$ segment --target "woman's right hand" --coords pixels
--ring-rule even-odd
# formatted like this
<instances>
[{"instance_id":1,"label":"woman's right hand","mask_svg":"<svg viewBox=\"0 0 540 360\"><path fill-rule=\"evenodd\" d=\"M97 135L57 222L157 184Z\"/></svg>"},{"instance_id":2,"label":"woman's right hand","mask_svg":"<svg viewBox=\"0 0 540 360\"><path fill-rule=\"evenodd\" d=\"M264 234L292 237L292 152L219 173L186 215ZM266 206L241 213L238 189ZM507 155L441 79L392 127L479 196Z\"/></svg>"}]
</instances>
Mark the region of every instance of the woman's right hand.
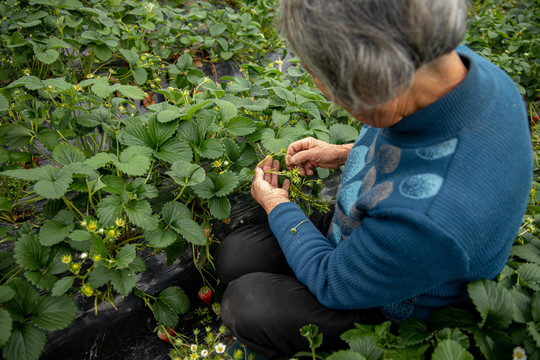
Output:
<instances>
[{"instance_id":1,"label":"woman's right hand","mask_svg":"<svg viewBox=\"0 0 540 360\"><path fill-rule=\"evenodd\" d=\"M285 159L288 169L292 169L293 167L297 167L302 175L313 175L313 168L320 167L331 169L335 169L344 164L350 151L351 151L353 144L339 145L330 144L312 137L308 137L292 143L288 147Z\"/></svg>"}]
</instances>

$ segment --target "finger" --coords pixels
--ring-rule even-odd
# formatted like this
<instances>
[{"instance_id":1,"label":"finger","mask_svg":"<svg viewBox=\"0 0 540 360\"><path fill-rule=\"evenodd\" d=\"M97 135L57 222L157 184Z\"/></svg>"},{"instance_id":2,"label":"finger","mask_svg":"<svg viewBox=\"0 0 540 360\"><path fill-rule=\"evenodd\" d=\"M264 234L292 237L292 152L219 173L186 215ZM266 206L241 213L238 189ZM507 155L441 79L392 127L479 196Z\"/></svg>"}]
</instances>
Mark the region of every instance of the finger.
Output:
<instances>
[{"instance_id":1,"label":"finger","mask_svg":"<svg viewBox=\"0 0 540 360\"><path fill-rule=\"evenodd\" d=\"M293 162L291 162L291 158L292 158L299 153L306 150L310 149L312 146L314 138L310 137L309 137L296 141L289 145L286 155L286 161L287 165L291 165L302 161L296 161L296 157Z\"/></svg>"},{"instance_id":2,"label":"finger","mask_svg":"<svg viewBox=\"0 0 540 360\"><path fill-rule=\"evenodd\" d=\"M270 156L268 156L262 167L262 169L264 173L264 180L270 182L271 182L271 178L272 174L270 172L272 168L272 157Z\"/></svg>"},{"instance_id":3,"label":"finger","mask_svg":"<svg viewBox=\"0 0 540 360\"><path fill-rule=\"evenodd\" d=\"M288 192L290 187L290 183L289 179L285 179L283 183L283 184L282 188Z\"/></svg>"},{"instance_id":4,"label":"finger","mask_svg":"<svg viewBox=\"0 0 540 360\"><path fill-rule=\"evenodd\" d=\"M279 171L280 164L278 160L273 160L272 165L272 174L270 184L275 187L279 186L278 185L278 176L277 172Z\"/></svg>"},{"instance_id":5,"label":"finger","mask_svg":"<svg viewBox=\"0 0 540 360\"><path fill-rule=\"evenodd\" d=\"M317 164L313 163L314 162L310 162L305 165L305 175L306 175L310 176L314 174L313 168L317 167Z\"/></svg>"}]
</instances>

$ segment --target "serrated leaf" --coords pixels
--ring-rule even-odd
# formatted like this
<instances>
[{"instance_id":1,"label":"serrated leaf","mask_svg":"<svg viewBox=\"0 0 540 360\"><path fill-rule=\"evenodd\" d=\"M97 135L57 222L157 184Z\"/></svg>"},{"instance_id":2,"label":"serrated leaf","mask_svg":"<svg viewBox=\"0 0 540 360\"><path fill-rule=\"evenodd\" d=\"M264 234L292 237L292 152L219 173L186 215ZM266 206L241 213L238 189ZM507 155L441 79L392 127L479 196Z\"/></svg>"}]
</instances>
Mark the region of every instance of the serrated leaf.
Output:
<instances>
[{"instance_id":1,"label":"serrated leaf","mask_svg":"<svg viewBox=\"0 0 540 360\"><path fill-rule=\"evenodd\" d=\"M193 158L193 153L190 146L183 140L178 138L171 138L161 145L158 150L154 150L154 154L158 159L172 163L181 160L191 162Z\"/></svg>"},{"instance_id":2,"label":"serrated leaf","mask_svg":"<svg viewBox=\"0 0 540 360\"><path fill-rule=\"evenodd\" d=\"M278 87L274 87L270 89L272 89L278 97L286 101L291 103L295 103L296 100L294 94L290 91L284 88Z\"/></svg>"},{"instance_id":3,"label":"serrated leaf","mask_svg":"<svg viewBox=\"0 0 540 360\"><path fill-rule=\"evenodd\" d=\"M25 271L24 275L26 279L30 281L34 285L40 289L50 291L58 279L56 276L49 272L37 271Z\"/></svg>"},{"instance_id":4,"label":"serrated leaf","mask_svg":"<svg viewBox=\"0 0 540 360\"><path fill-rule=\"evenodd\" d=\"M215 159L223 155L224 149L223 145L219 139L210 138L203 141L199 146L194 149L203 157L210 159Z\"/></svg>"},{"instance_id":5,"label":"serrated leaf","mask_svg":"<svg viewBox=\"0 0 540 360\"><path fill-rule=\"evenodd\" d=\"M33 309L34 316L31 318L31 322L35 325L44 330L58 330L69 326L74 319L77 311L77 307L71 297L64 295L54 297L49 295L44 295L38 300Z\"/></svg>"},{"instance_id":6,"label":"serrated leaf","mask_svg":"<svg viewBox=\"0 0 540 360\"><path fill-rule=\"evenodd\" d=\"M252 133L256 130L256 126L254 121L248 118L244 117L235 117L231 119L228 122L225 127L226 131L233 135L242 136L247 135Z\"/></svg>"},{"instance_id":7,"label":"serrated leaf","mask_svg":"<svg viewBox=\"0 0 540 360\"><path fill-rule=\"evenodd\" d=\"M540 291L540 265L529 263L525 263L518 268L517 272L521 278L527 285L529 287L535 291Z\"/></svg>"},{"instance_id":8,"label":"serrated leaf","mask_svg":"<svg viewBox=\"0 0 540 360\"><path fill-rule=\"evenodd\" d=\"M88 282L94 286L95 288L99 288L107 283L111 280L111 276L114 271L102 266L97 266L90 274L88 280Z\"/></svg>"},{"instance_id":9,"label":"serrated leaf","mask_svg":"<svg viewBox=\"0 0 540 360\"><path fill-rule=\"evenodd\" d=\"M359 133L357 129L349 125L343 124L338 123L331 126L328 134L330 139L330 143L335 144L344 144L353 141L357 138Z\"/></svg>"},{"instance_id":10,"label":"serrated leaf","mask_svg":"<svg viewBox=\"0 0 540 360\"><path fill-rule=\"evenodd\" d=\"M406 319L401 325L399 329L399 334L407 345L414 345L419 344L434 336L425 322L419 319Z\"/></svg>"},{"instance_id":11,"label":"serrated leaf","mask_svg":"<svg viewBox=\"0 0 540 360\"><path fill-rule=\"evenodd\" d=\"M14 257L17 262L17 264L26 270L30 271L37 270L41 269L41 262L45 255L44 254L46 249L41 246L37 237L38 236L26 236L20 238L15 242L14 251Z\"/></svg>"},{"instance_id":12,"label":"serrated leaf","mask_svg":"<svg viewBox=\"0 0 540 360\"><path fill-rule=\"evenodd\" d=\"M212 37L215 37L221 35L226 29L227 28L225 24L219 23L215 23L217 24L212 25L209 30Z\"/></svg>"},{"instance_id":13,"label":"serrated leaf","mask_svg":"<svg viewBox=\"0 0 540 360\"><path fill-rule=\"evenodd\" d=\"M135 258L136 254L136 245L134 244L128 244L130 245L126 245L117 253L115 258L117 262L116 265L117 268L120 269L126 268Z\"/></svg>"},{"instance_id":14,"label":"serrated leaf","mask_svg":"<svg viewBox=\"0 0 540 360\"><path fill-rule=\"evenodd\" d=\"M72 276L67 276L57 281L54 285L51 292L51 295L56 297L62 295L71 288L76 277Z\"/></svg>"},{"instance_id":15,"label":"serrated leaf","mask_svg":"<svg viewBox=\"0 0 540 360\"><path fill-rule=\"evenodd\" d=\"M134 125L130 125L122 129L118 133L118 140L123 144L127 146L143 146L152 147L153 143L148 131L147 127L143 124L136 124Z\"/></svg>"},{"instance_id":16,"label":"serrated leaf","mask_svg":"<svg viewBox=\"0 0 540 360\"><path fill-rule=\"evenodd\" d=\"M512 344L511 340L507 334L501 330L487 329L479 329L474 334L474 339L477 347L479 348L486 359L495 360L506 360L506 355L511 353L512 349Z\"/></svg>"},{"instance_id":17,"label":"serrated leaf","mask_svg":"<svg viewBox=\"0 0 540 360\"><path fill-rule=\"evenodd\" d=\"M128 217L131 222L145 230L155 230L157 227L158 220L156 216L152 214L152 209L148 201L144 200L134 200L128 205L126 205L125 210Z\"/></svg>"},{"instance_id":18,"label":"serrated leaf","mask_svg":"<svg viewBox=\"0 0 540 360\"><path fill-rule=\"evenodd\" d=\"M141 89L137 87L130 85L122 85L118 87L118 91L123 95L128 98L139 100L141 100L145 98L145 92Z\"/></svg>"},{"instance_id":19,"label":"serrated leaf","mask_svg":"<svg viewBox=\"0 0 540 360\"><path fill-rule=\"evenodd\" d=\"M208 200L208 207L212 216L219 220L224 220L230 216L231 206L230 202L227 197L213 197Z\"/></svg>"},{"instance_id":20,"label":"serrated leaf","mask_svg":"<svg viewBox=\"0 0 540 360\"><path fill-rule=\"evenodd\" d=\"M163 224L159 224L158 229L149 231L145 231L145 240L152 246L163 249L173 244L178 238L178 236L176 232L170 228L164 229L162 225Z\"/></svg>"},{"instance_id":21,"label":"serrated leaf","mask_svg":"<svg viewBox=\"0 0 540 360\"><path fill-rule=\"evenodd\" d=\"M203 181L206 176L204 169L198 165L189 163L185 161L180 160L173 163L170 171L165 172L165 174L169 175L176 183L182 186L192 186L197 184Z\"/></svg>"},{"instance_id":22,"label":"serrated leaf","mask_svg":"<svg viewBox=\"0 0 540 360\"><path fill-rule=\"evenodd\" d=\"M217 176L214 182L215 192L215 196L219 197L228 195L232 193L236 188L238 184L238 178L236 174L231 172L223 172Z\"/></svg>"},{"instance_id":23,"label":"serrated leaf","mask_svg":"<svg viewBox=\"0 0 540 360\"><path fill-rule=\"evenodd\" d=\"M161 292L158 297L158 300L166 305L176 312L176 313L185 314L189 311L190 307L190 303L188 298L186 294L180 287L176 286L171 286Z\"/></svg>"},{"instance_id":24,"label":"serrated leaf","mask_svg":"<svg viewBox=\"0 0 540 360\"><path fill-rule=\"evenodd\" d=\"M43 88L44 86L43 82L38 78L35 76L32 75L28 76L24 76L16 80L7 86L7 88L9 88L19 86L24 86L26 89L31 90L37 90Z\"/></svg>"},{"instance_id":25,"label":"serrated leaf","mask_svg":"<svg viewBox=\"0 0 540 360\"><path fill-rule=\"evenodd\" d=\"M120 48L118 48L119 51L127 62L131 65L137 65L139 61L139 55L135 52L131 50Z\"/></svg>"},{"instance_id":26,"label":"serrated leaf","mask_svg":"<svg viewBox=\"0 0 540 360\"><path fill-rule=\"evenodd\" d=\"M121 295L128 295L132 290L135 286L137 282L137 276L135 272L131 269L127 268L128 269L120 269L111 271L111 279L110 281L116 291Z\"/></svg>"},{"instance_id":27,"label":"serrated leaf","mask_svg":"<svg viewBox=\"0 0 540 360\"><path fill-rule=\"evenodd\" d=\"M260 112L266 110L271 102L267 99L256 99L253 103L249 104L244 104L242 107L247 110Z\"/></svg>"},{"instance_id":28,"label":"serrated leaf","mask_svg":"<svg viewBox=\"0 0 540 360\"><path fill-rule=\"evenodd\" d=\"M516 246L512 247L512 254L518 257L527 261L535 264L540 265L540 241L533 239L530 243Z\"/></svg>"},{"instance_id":29,"label":"serrated leaf","mask_svg":"<svg viewBox=\"0 0 540 360\"><path fill-rule=\"evenodd\" d=\"M184 204L176 202L169 202L164 205L162 209L162 214L164 222L172 227L175 231L181 235L189 242L196 245L204 245L208 242L206 236L203 230L191 217L191 213Z\"/></svg>"},{"instance_id":30,"label":"serrated leaf","mask_svg":"<svg viewBox=\"0 0 540 360\"><path fill-rule=\"evenodd\" d=\"M34 53L37 59L38 60L43 63L49 65L56 61L59 57L59 52L53 49L45 49L44 47L40 46L35 46L34 49Z\"/></svg>"},{"instance_id":31,"label":"serrated leaf","mask_svg":"<svg viewBox=\"0 0 540 360\"><path fill-rule=\"evenodd\" d=\"M161 301L158 300L153 303L152 309L154 316L158 324L170 327L176 326L178 324L179 316L177 312L176 312L167 305Z\"/></svg>"},{"instance_id":32,"label":"serrated leaf","mask_svg":"<svg viewBox=\"0 0 540 360\"><path fill-rule=\"evenodd\" d=\"M148 125L148 133L152 141L152 149L160 146L166 141L175 133L177 128L178 122L174 121L163 123L158 121L158 119L153 117L149 120Z\"/></svg>"},{"instance_id":33,"label":"serrated leaf","mask_svg":"<svg viewBox=\"0 0 540 360\"><path fill-rule=\"evenodd\" d=\"M113 162L117 159L116 158L113 154L100 152L96 154L92 157L84 161L84 163L88 165L92 169L96 170L102 167L108 163Z\"/></svg>"},{"instance_id":34,"label":"serrated leaf","mask_svg":"<svg viewBox=\"0 0 540 360\"><path fill-rule=\"evenodd\" d=\"M39 357L45 345L46 339L45 333L28 322L26 322L13 326L11 337L4 347L2 353L6 360L37 360Z\"/></svg>"},{"instance_id":35,"label":"serrated leaf","mask_svg":"<svg viewBox=\"0 0 540 360\"><path fill-rule=\"evenodd\" d=\"M15 296L15 293L13 289L7 286L0 286L0 303L3 303L10 300L11 299Z\"/></svg>"},{"instance_id":36,"label":"serrated leaf","mask_svg":"<svg viewBox=\"0 0 540 360\"><path fill-rule=\"evenodd\" d=\"M473 356L456 341L447 339L439 342L432 355L432 360L473 360Z\"/></svg>"},{"instance_id":37,"label":"serrated leaf","mask_svg":"<svg viewBox=\"0 0 540 360\"><path fill-rule=\"evenodd\" d=\"M503 286L492 281L486 280L480 280L469 283L468 288L469 295L482 318L481 327L488 326L497 329L506 329L512 321L513 315L513 304L508 292Z\"/></svg>"},{"instance_id":38,"label":"serrated leaf","mask_svg":"<svg viewBox=\"0 0 540 360\"><path fill-rule=\"evenodd\" d=\"M4 112L9 110L9 103L5 97L3 96L5 95L0 94L0 112Z\"/></svg>"},{"instance_id":39,"label":"serrated leaf","mask_svg":"<svg viewBox=\"0 0 540 360\"><path fill-rule=\"evenodd\" d=\"M35 183L34 188L35 192L47 199L57 199L63 196L67 191L73 179L72 174L68 169L58 169L48 165L49 166L40 167L42 170L43 179L42 179Z\"/></svg>"},{"instance_id":40,"label":"serrated leaf","mask_svg":"<svg viewBox=\"0 0 540 360\"><path fill-rule=\"evenodd\" d=\"M181 115L180 109L176 107L171 107L167 109L159 112L157 116L157 120L162 123L165 123L178 119Z\"/></svg>"},{"instance_id":41,"label":"serrated leaf","mask_svg":"<svg viewBox=\"0 0 540 360\"><path fill-rule=\"evenodd\" d=\"M12 320L10 315L9 312L1 308L0 309L0 347L1 347L7 342L11 335L12 325Z\"/></svg>"},{"instance_id":42,"label":"serrated leaf","mask_svg":"<svg viewBox=\"0 0 540 360\"><path fill-rule=\"evenodd\" d=\"M147 150L142 147L133 146L124 150L120 155L119 159L113 160L113 163L117 166L119 170L129 175L136 176L141 176L145 174L148 170L150 166L150 158L146 156Z\"/></svg>"},{"instance_id":43,"label":"serrated leaf","mask_svg":"<svg viewBox=\"0 0 540 360\"><path fill-rule=\"evenodd\" d=\"M39 235L39 239L41 244L45 246L51 246L60 242L64 240L73 230L75 224L71 224L67 226L56 221L50 220L43 225L40 230Z\"/></svg>"},{"instance_id":44,"label":"serrated leaf","mask_svg":"<svg viewBox=\"0 0 540 360\"><path fill-rule=\"evenodd\" d=\"M74 241L87 241L92 239L93 238L92 234L85 230L75 230L69 234L69 238Z\"/></svg>"},{"instance_id":45,"label":"serrated leaf","mask_svg":"<svg viewBox=\"0 0 540 360\"><path fill-rule=\"evenodd\" d=\"M63 165L69 165L69 164L82 162L87 158L82 151L74 146L67 144L60 144L55 147L52 152L53 159L57 162Z\"/></svg>"},{"instance_id":46,"label":"serrated leaf","mask_svg":"<svg viewBox=\"0 0 540 360\"><path fill-rule=\"evenodd\" d=\"M103 226L111 226L115 224L116 219L122 218L122 211L123 201L119 196L115 195L110 195L100 201L97 208L97 214L99 218L100 222Z\"/></svg>"},{"instance_id":47,"label":"serrated leaf","mask_svg":"<svg viewBox=\"0 0 540 360\"><path fill-rule=\"evenodd\" d=\"M136 67L132 69L134 78L136 83L139 85L142 85L146 83L148 77L148 73L147 72L144 68L140 67Z\"/></svg>"},{"instance_id":48,"label":"serrated leaf","mask_svg":"<svg viewBox=\"0 0 540 360\"><path fill-rule=\"evenodd\" d=\"M222 121L226 124L229 120L237 116L238 111L235 105L232 103L228 101L216 99L215 101L216 105L218 105L220 109L220 117Z\"/></svg>"},{"instance_id":49,"label":"serrated leaf","mask_svg":"<svg viewBox=\"0 0 540 360\"><path fill-rule=\"evenodd\" d=\"M326 358L328 360L366 360L366 358L358 353L351 350L340 350L338 351L333 353ZM310 356L310 353L306 354Z\"/></svg>"}]
</instances>

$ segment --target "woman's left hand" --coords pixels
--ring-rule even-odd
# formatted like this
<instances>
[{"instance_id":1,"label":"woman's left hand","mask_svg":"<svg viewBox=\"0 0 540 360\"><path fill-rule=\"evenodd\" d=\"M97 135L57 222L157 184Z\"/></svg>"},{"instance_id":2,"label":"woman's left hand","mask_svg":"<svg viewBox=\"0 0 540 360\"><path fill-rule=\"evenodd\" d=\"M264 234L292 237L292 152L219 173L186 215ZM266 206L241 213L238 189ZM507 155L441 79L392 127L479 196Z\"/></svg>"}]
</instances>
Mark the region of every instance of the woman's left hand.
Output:
<instances>
[{"instance_id":1,"label":"woman's left hand","mask_svg":"<svg viewBox=\"0 0 540 360\"><path fill-rule=\"evenodd\" d=\"M288 192L290 183L288 179L284 180L282 188L279 187L278 182L278 174L280 165L278 160L273 160L272 157L268 157L256 166L252 183L251 192L253 199L257 201L265 210L269 215L273 208L281 203L290 201L289 199Z\"/></svg>"}]
</instances>

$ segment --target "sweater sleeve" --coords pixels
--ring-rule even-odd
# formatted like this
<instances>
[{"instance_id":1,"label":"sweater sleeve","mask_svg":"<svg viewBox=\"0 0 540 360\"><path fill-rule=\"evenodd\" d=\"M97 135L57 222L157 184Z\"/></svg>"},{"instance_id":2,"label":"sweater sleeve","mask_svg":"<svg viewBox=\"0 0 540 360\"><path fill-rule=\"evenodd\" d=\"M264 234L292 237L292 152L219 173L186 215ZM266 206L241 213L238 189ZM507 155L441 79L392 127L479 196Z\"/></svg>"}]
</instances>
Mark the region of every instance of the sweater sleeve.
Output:
<instances>
[{"instance_id":1,"label":"sweater sleeve","mask_svg":"<svg viewBox=\"0 0 540 360\"><path fill-rule=\"evenodd\" d=\"M294 203L283 203L274 208L269 217L270 226L280 245L289 264L300 281L309 288L322 305L335 309L359 309L381 306L408 299L448 281L461 278L468 272L467 256L457 243L436 224L424 215L402 209L386 210L382 213L375 213L365 219L346 239L342 239L336 248L310 221L302 222L307 219L303 212ZM296 227L296 231L290 230Z\"/></svg>"}]
</instances>

